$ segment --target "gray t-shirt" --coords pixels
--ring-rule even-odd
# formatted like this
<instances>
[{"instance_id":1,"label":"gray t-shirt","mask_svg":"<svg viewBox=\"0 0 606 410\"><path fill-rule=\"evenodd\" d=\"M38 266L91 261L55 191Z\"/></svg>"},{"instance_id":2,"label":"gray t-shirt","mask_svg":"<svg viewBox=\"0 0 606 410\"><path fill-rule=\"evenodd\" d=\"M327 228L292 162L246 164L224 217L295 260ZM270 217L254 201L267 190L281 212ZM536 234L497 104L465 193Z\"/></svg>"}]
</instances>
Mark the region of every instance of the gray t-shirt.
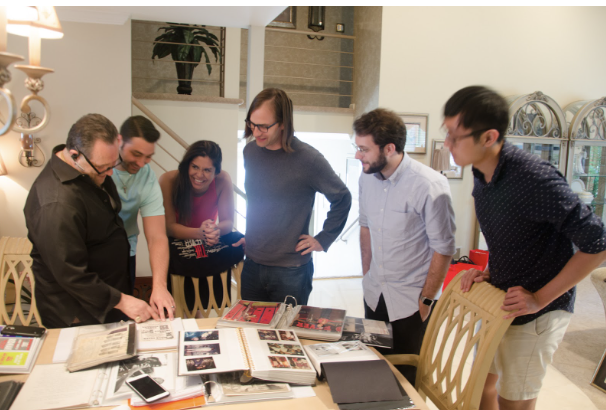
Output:
<instances>
[{"instance_id":1,"label":"gray t-shirt","mask_svg":"<svg viewBox=\"0 0 606 410\"><path fill-rule=\"evenodd\" d=\"M287 153L282 149L270 150L260 147L253 141L244 147L245 187L247 197L246 256L259 264L271 266L294 267L306 264L311 258L311 254L302 256L300 252L294 252L301 234L309 234L309 225L316 192L324 194L331 205L322 229L315 237L326 251L342 231L345 225L351 205L351 194L345 185L333 170L327 161L316 149L294 137L291 145L295 152Z\"/></svg>"}]
</instances>

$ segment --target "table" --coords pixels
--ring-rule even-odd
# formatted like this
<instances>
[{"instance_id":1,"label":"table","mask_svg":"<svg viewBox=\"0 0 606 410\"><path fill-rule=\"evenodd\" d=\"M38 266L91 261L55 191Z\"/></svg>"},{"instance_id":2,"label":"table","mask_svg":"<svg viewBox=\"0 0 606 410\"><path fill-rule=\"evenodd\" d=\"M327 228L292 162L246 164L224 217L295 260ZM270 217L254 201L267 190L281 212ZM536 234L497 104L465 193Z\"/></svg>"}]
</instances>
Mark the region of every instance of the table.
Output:
<instances>
[{"instance_id":1,"label":"table","mask_svg":"<svg viewBox=\"0 0 606 410\"><path fill-rule=\"evenodd\" d=\"M282 410L286 407L290 410L307 410L314 409L323 410L327 409L338 410L338 406L333 401L328 385L325 381L317 381L314 391L317 396L308 398L296 399L289 399L286 406L285 401L281 400L264 401L253 403L236 404L216 406L218 408L223 408L223 406L229 406L228 408L247 410ZM60 329L48 329L46 339L38 357L36 364L51 364L60 331ZM429 410L429 408L414 388L391 364L389 364L397 378L418 409L423 410ZM195 319L200 329L208 329L215 328L216 322L219 318L210 318L208 319ZM27 375L0 375L0 381L11 380L26 381ZM311 340L299 339L304 344L313 344L319 342ZM109 407L100 407L94 408L101 410L114 408L114 406Z\"/></svg>"}]
</instances>

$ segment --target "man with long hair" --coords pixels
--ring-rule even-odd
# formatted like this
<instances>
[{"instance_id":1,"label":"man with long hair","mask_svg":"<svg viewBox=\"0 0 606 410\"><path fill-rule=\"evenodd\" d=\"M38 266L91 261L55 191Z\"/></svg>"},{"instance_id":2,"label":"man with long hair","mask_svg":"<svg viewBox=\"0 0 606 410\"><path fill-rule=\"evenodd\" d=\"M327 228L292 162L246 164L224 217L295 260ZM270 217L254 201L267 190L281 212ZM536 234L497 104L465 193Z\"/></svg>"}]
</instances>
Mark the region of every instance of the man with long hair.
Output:
<instances>
[{"instance_id":1,"label":"man with long hair","mask_svg":"<svg viewBox=\"0 0 606 410\"><path fill-rule=\"evenodd\" d=\"M311 256L313 251L327 251L344 227L351 204L351 194L323 156L315 149L294 136L292 101L283 90L270 88L264 90L255 97L249 109L246 119L245 136L251 139L244 149L245 185L247 197L246 258L242 274L242 298L248 300L283 302L286 296L294 296L298 304L306 304L312 289L313 265ZM322 231L313 236L309 235L309 227L316 191L324 194L331 205Z\"/></svg>"}]
</instances>

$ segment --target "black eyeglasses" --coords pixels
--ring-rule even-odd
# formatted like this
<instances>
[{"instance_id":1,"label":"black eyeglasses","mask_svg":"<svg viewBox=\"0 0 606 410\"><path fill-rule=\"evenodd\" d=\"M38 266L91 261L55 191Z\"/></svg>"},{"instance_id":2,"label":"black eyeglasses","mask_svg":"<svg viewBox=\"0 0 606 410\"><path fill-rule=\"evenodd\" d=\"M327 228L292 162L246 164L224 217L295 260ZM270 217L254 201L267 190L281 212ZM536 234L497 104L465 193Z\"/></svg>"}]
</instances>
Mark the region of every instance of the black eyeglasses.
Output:
<instances>
[{"instance_id":1,"label":"black eyeglasses","mask_svg":"<svg viewBox=\"0 0 606 410\"><path fill-rule=\"evenodd\" d=\"M82 155L88 163L97 173L97 174L101 175L106 173L118 166L122 163L122 159L119 153L119 158L115 165L111 166L104 170L103 171L99 171L87 157L85 154L78 150L78 153ZM75 164L82 169L78 163L74 161Z\"/></svg>"},{"instance_id":2,"label":"black eyeglasses","mask_svg":"<svg viewBox=\"0 0 606 410\"><path fill-rule=\"evenodd\" d=\"M449 140L451 142L452 146L456 146L454 145L461 140L472 136L476 137L489 130L493 128L487 128L485 129L484 129L473 131L467 134L459 136L452 136L447 130L445 139Z\"/></svg>"},{"instance_id":3,"label":"black eyeglasses","mask_svg":"<svg viewBox=\"0 0 606 410\"><path fill-rule=\"evenodd\" d=\"M256 124L252 122L249 120L245 120L246 125L252 130L250 131L254 131L255 126L260 132L265 133L269 131L269 129L278 123L278 121L277 121L270 125L262 125Z\"/></svg>"}]
</instances>

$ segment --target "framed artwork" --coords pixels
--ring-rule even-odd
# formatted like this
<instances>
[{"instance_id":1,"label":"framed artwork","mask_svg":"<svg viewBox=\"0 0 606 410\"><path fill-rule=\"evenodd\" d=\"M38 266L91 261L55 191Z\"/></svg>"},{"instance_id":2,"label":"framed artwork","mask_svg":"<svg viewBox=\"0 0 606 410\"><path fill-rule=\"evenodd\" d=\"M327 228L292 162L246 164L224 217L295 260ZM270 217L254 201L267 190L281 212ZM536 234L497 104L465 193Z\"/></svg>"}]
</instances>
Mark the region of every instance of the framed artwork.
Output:
<instances>
[{"instance_id":1,"label":"framed artwork","mask_svg":"<svg viewBox=\"0 0 606 410\"><path fill-rule=\"evenodd\" d=\"M430 167L438 171L450 179L462 179L463 167L457 165L454 161L452 154L444 146L444 140L435 140L434 139Z\"/></svg>"},{"instance_id":2,"label":"framed artwork","mask_svg":"<svg viewBox=\"0 0 606 410\"><path fill-rule=\"evenodd\" d=\"M292 29L296 29L296 6L289 6L281 13L271 22L266 26L271 27L275 27Z\"/></svg>"},{"instance_id":3,"label":"framed artwork","mask_svg":"<svg viewBox=\"0 0 606 410\"><path fill-rule=\"evenodd\" d=\"M428 114L419 114L405 113L403 114L398 114L402 117L407 129L407 135L405 148L405 152L409 153L422 154L426 154L427 135Z\"/></svg>"},{"instance_id":4,"label":"framed artwork","mask_svg":"<svg viewBox=\"0 0 606 410\"><path fill-rule=\"evenodd\" d=\"M606 351L602 357L599 364L596 369L591 384L595 387L606 393Z\"/></svg>"}]
</instances>

